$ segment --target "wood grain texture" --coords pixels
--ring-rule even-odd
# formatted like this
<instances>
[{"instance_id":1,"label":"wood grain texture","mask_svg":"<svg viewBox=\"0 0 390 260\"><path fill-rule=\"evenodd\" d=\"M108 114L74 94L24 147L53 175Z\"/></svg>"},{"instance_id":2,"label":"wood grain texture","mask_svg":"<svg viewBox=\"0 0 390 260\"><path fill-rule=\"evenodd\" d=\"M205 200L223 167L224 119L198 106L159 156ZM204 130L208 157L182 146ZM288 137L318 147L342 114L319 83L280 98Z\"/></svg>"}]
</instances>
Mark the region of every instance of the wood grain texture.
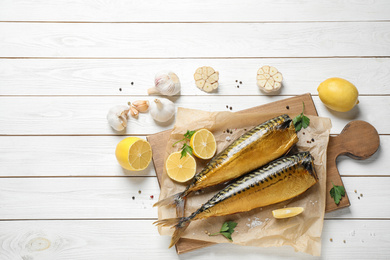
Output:
<instances>
[{"instance_id":1,"label":"wood grain texture","mask_svg":"<svg viewBox=\"0 0 390 260\"><path fill-rule=\"evenodd\" d=\"M295 253L291 247L269 248L244 247L230 244L221 244L195 251L184 255L178 256L173 248L168 250L170 236L160 236L150 220L141 220L134 221L130 220L112 221L76 220L78 221L0 221L0 244L2 248L0 255L0 259L24 259L55 260L108 259L116 260L123 259L170 259L191 259L208 260L212 254L213 259L222 259L229 260L237 259L237 255L244 256L247 260L270 259L287 259L298 260L305 259L310 260L314 257L301 253ZM390 220L325 220L322 238L322 259L370 259L373 255L377 259L387 259L390 252L388 245ZM329 242L332 237L333 242Z\"/></svg>"},{"instance_id":2,"label":"wood grain texture","mask_svg":"<svg viewBox=\"0 0 390 260\"><path fill-rule=\"evenodd\" d=\"M0 111L8 111L0 114L0 135L78 135L82 134L91 135L111 135L118 134L107 124L106 115L109 109L113 106L141 99L153 100L152 97L139 96L135 97L126 96L122 97L59 97L52 96L48 97L0 97ZM329 110L322 104L318 97L313 97L318 113L321 117L330 117L332 122L331 134L338 134L349 121L358 119L369 122L376 128L379 134L390 134L390 111L382 108L388 107L390 96L359 96L360 103L351 111L342 113ZM231 106L233 112L287 98L289 96L225 96L217 98L217 93L206 96L180 96L172 98L176 106L211 111L229 111L226 106ZM140 114L139 119L130 118L128 129L123 134L147 135L173 128L174 118L166 123L162 124L157 123L147 114Z\"/></svg>"},{"instance_id":3,"label":"wood grain texture","mask_svg":"<svg viewBox=\"0 0 390 260\"><path fill-rule=\"evenodd\" d=\"M327 158L327 175L333 178L327 178L326 189L328 191L332 189L334 185L343 186L343 183L339 174L336 163L337 156L346 155L354 159L363 160L367 159L373 155L378 150L380 143L379 136L376 130L373 126L366 122L358 120L356 120L347 124L342 131L341 134L335 137L331 136L329 140ZM337 205L331 197L329 192L326 195L326 208L327 212L350 206L347 192L344 196L338 205Z\"/></svg>"},{"instance_id":4,"label":"wood grain texture","mask_svg":"<svg viewBox=\"0 0 390 260\"><path fill-rule=\"evenodd\" d=\"M29 176L27 177L50 176L157 176L152 163L145 171L137 172L130 172L122 169L116 161L114 154L116 144L125 136L0 136L0 176L4 177ZM378 151L371 157L366 160L357 161L345 156L338 157L337 164L339 171L342 176L356 176L389 175L390 161L386 159L390 157L390 136L383 135L379 137L381 145Z\"/></svg>"},{"instance_id":5,"label":"wood grain texture","mask_svg":"<svg viewBox=\"0 0 390 260\"><path fill-rule=\"evenodd\" d=\"M0 0L0 16L2 21L63 21L114 22L177 22L210 22L271 21L346 21L369 20L390 20L389 12L390 4L386 0L374 1L329 1L323 0L314 2L310 1L300 1L288 2L281 0L268 0L259 2L255 0L244 0L239 3L232 0L227 1L219 0L212 1L202 0L195 1L182 0L178 5L177 1L160 0L147 3L141 0L133 1L120 0L112 1L106 1L86 0L80 1L58 0L54 1L46 0Z\"/></svg>"},{"instance_id":6,"label":"wood grain texture","mask_svg":"<svg viewBox=\"0 0 390 260\"><path fill-rule=\"evenodd\" d=\"M151 177L131 177L123 178L113 177L91 178L87 177L67 178L0 178L0 220L17 219L117 219L140 219L157 218L157 209L151 206L158 200L159 190L157 178ZM343 181L351 203L351 207L342 209L326 214L326 218L337 218L341 219L350 218L381 218L390 219L390 208L384 206L382 198L390 197L390 178L384 177L344 177Z\"/></svg>"},{"instance_id":7,"label":"wood grain texture","mask_svg":"<svg viewBox=\"0 0 390 260\"><path fill-rule=\"evenodd\" d=\"M245 59L123 59L0 59L0 95L145 95L148 88L154 86L154 74L164 69L169 69L173 71L179 76L181 83L181 95L209 95L208 93L198 90L195 86L193 75L196 68L205 65L211 66L220 72L218 95L265 95L256 87L256 75L258 68L267 64L275 66L283 75L283 87L278 94L291 95L306 93L317 95L317 86L324 80L331 77L339 77L347 79L356 85L360 95L370 95L378 93L390 94L389 77L390 79L390 58L316 58L308 59L280 58L276 59L268 58L252 58Z\"/></svg>"},{"instance_id":8,"label":"wood grain texture","mask_svg":"<svg viewBox=\"0 0 390 260\"><path fill-rule=\"evenodd\" d=\"M384 22L358 22L352 23L330 22L328 23L207 23L137 23L123 24L101 23L97 24L91 23L0 23L0 57L78 57L163 58L194 57L313 57L336 56L346 57L351 56L375 56L379 57L390 56L390 38L388 34L390 23ZM213 40L205 40L201 37L206 32Z\"/></svg>"},{"instance_id":9,"label":"wood grain texture","mask_svg":"<svg viewBox=\"0 0 390 260\"><path fill-rule=\"evenodd\" d=\"M29 136L7 137L1 136L0 141L1 146L0 153L0 176L7 176L11 177L22 176L34 177L35 176L155 176L152 162L144 171L133 172L123 169L116 160L115 153L116 145L126 136L41 136L43 137Z\"/></svg>"}]
</instances>

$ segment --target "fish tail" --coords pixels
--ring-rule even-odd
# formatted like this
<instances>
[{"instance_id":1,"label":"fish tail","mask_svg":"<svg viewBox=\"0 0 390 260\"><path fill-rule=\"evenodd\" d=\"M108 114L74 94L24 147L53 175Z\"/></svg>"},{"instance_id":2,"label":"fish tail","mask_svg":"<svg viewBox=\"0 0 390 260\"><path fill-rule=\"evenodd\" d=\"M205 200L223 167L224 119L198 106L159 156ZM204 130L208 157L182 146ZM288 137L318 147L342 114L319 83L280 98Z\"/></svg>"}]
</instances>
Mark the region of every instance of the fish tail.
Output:
<instances>
[{"instance_id":1,"label":"fish tail","mask_svg":"<svg viewBox=\"0 0 390 260\"><path fill-rule=\"evenodd\" d=\"M178 193L159 201L153 205L153 207L168 206L175 206L176 208L176 212L178 217L182 217L184 216L184 212L186 200L186 191L183 192L179 193Z\"/></svg>"},{"instance_id":2,"label":"fish tail","mask_svg":"<svg viewBox=\"0 0 390 260\"><path fill-rule=\"evenodd\" d=\"M176 244L182 235L183 233L189 225L191 221L192 220L188 217L181 217L177 218L172 218L159 220L153 223L154 224L158 226L164 226L162 227L171 226L171 228L175 228L175 230L172 236L171 242L169 246L169 248Z\"/></svg>"}]
</instances>

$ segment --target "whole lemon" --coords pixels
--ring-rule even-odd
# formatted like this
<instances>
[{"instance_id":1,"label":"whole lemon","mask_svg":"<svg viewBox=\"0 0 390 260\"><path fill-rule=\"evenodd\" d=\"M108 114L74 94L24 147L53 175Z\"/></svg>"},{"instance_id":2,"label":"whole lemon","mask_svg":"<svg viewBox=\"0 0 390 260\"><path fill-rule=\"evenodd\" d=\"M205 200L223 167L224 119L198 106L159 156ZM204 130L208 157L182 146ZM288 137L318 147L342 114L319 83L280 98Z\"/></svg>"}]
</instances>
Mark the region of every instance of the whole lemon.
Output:
<instances>
[{"instance_id":1,"label":"whole lemon","mask_svg":"<svg viewBox=\"0 0 390 260\"><path fill-rule=\"evenodd\" d=\"M329 78L321 83L317 89L318 93L319 93L319 97L324 104L329 108L333 110L341 112L345 112L351 110L355 105L359 103L358 98L358 91L356 87L350 82L344 79L340 78Z\"/></svg>"}]
</instances>

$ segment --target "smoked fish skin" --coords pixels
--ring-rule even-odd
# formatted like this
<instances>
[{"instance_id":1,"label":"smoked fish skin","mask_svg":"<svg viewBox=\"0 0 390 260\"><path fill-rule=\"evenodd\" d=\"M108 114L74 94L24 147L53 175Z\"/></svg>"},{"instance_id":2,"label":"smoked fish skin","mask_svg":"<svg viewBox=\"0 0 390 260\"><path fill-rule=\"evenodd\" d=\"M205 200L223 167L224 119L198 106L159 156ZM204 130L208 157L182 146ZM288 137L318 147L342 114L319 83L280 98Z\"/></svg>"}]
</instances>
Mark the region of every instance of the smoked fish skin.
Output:
<instances>
[{"instance_id":1,"label":"smoked fish skin","mask_svg":"<svg viewBox=\"0 0 390 260\"><path fill-rule=\"evenodd\" d=\"M212 217L228 215L236 213L249 211L256 208L270 205L284 201L295 197L303 193L318 182L318 177L315 171L312 155L308 152L304 152L294 155L280 158L238 179L217 193L197 210L187 217L176 218L157 221L154 223L161 226L174 226L176 229L172 238L170 247L175 244L191 221Z\"/></svg>"},{"instance_id":2,"label":"smoked fish skin","mask_svg":"<svg viewBox=\"0 0 390 260\"><path fill-rule=\"evenodd\" d=\"M205 168L196 175L192 181L183 192L174 195L158 202L153 206L176 206L177 216L183 216L186 197L192 192L232 180L237 178L287 153L298 140L294 125L291 118L286 114L271 119L253 128L234 141L224 150L217 155L207 164Z\"/></svg>"}]
</instances>

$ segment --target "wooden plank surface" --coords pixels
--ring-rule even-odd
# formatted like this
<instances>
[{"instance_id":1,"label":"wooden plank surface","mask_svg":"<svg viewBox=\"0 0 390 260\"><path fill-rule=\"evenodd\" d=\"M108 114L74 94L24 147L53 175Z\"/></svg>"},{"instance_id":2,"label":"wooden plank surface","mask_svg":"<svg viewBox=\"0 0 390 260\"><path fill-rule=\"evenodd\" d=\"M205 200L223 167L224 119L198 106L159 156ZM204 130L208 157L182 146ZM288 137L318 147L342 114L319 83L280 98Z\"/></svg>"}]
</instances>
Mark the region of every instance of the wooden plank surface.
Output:
<instances>
[{"instance_id":1,"label":"wooden plank surface","mask_svg":"<svg viewBox=\"0 0 390 260\"><path fill-rule=\"evenodd\" d=\"M121 168L116 161L113 152L117 144L125 136L0 136L0 176L5 177L27 176L25 177L53 176L157 176L152 163L146 170L139 172L130 172ZM382 135L380 138L381 145L378 151L373 156L366 160L353 160L345 156L340 156L337 161L338 170L342 176L368 176L372 175L389 176L390 160L386 160L390 155L390 135Z\"/></svg>"},{"instance_id":2,"label":"wooden plank surface","mask_svg":"<svg viewBox=\"0 0 390 260\"><path fill-rule=\"evenodd\" d=\"M326 56L359 57L389 57L390 53L388 32L390 28L390 22L361 22L347 23L335 22L313 23L197 23L133 23L126 24L106 23L0 23L0 57L80 57L154 58L203 57L322 57ZM212 40L205 40L204 32Z\"/></svg>"},{"instance_id":3,"label":"wooden plank surface","mask_svg":"<svg viewBox=\"0 0 390 260\"><path fill-rule=\"evenodd\" d=\"M389 255L389 208L382 202L389 196L388 145L390 141L389 104L390 51L389 46L390 2L385 0L367 1L326 1L244 0L239 3L231 0L196 1L86 0L0 0L0 233L1 259L201 259L313 259L308 255L295 253L289 248L260 248L219 245L189 253L178 257L173 249L167 250L170 237L160 237L152 223L158 213L150 206L157 200L159 189L153 168L134 174L122 171L116 163L112 151L118 141L128 135L147 135L171 128L173 124L157 125L144 114L138 121L132 120L127 132L117 134L107 126L105 116L110 106L142 98L158 70L172 68L182 80L182 96L173 99L178 106L226 111L226 105L231 105L234 111L309 92L316 95L317 84L326 78L336 76L348 79L357 86L361 94L359 107L348 113L337 113L327 110L316 96L314 100L320 115L330 117L334 125L332 133L338 134L347 122L357 119L369 121L380 133L381 147L373 157L365 161L357 161L343 156L337 160L352 206L327 214L322 239L322 259L387 259ZM275 65L284 75L284 88L275 96L266 96L257 90L254 76L258 67L267 64ZM208 95L194 87L192 77L195 67L211 65L221 72L221 88L217 94ZM41 237L50 240L50 247L44 248L46 240L35 239ZM239 89L235 80L244 82Z\"/></svg>"},{"instance_id":4,"label":"wooden plank surface","mask_svg":"<svg viewBox=\"0 0 390 260\"><path fill-rule=\"evenodd\" d=\"M205 65L211 66L220 72L218 95L263 95L256 86L256 75L258 68L267 64L275 66L283 75L283 86L279 94L286 95L295 95L305 93L317 94L317 87L324 79L336 76L347 79L356 85L360 95L371 95L375 93L390 94L390 87L388 79L390 75L390 58L314 58L310 59L292 58L266 58L236 59L232 60L224 58L224 59L88 59L0 59L0 94L5 95L101 95L145 95L148 88L154 86L154 77L157 72L167 68L173 71L179 76L181 84L181 95L210 95L202 91L198 91L194 82L193 75L196 68Z\"/></svg>"},{"instance_id":5,"label":"wooden plank surface","mask_svg":"<svg viewBox=\"0 0 390 260\"><path fill-rule=\"evenodd\" d=\"M106 117L107 112L112 106L121 104L125 105L129 101L144 99L153 100L152 97L146 96L131 97L127 96L121 97L114 96L100 97L63 97L51 96L49 97L0 97L0 111L8 111L0 114L0 135L114 135L118 134L107 124ZM328 117L332 119L332 125L331 134L339 134L346 124L352 120L359 119L371 123L377 130L379 134L390 134L390 110L382 109L390 104L390 96L361 96L359 105L351 111L344 113L328 110L317 97L313 97L318 113L321 117ZM226 96L218 97L214 94L206 96L181 96L172 98L176 106L211 111L230 111L225 106L231 106L233 112L286 98L289 96ZM119 134L146 135L173 128L174 118L163 124L157 123L147 114L140 114L139 119L131 118L126 131Z\"/></svg>"},{"instance_id":6,"label":"wooden plank surface","mask_svg":"<svg viewBox=\"0 0 390 260\"><path fill-rule=\"evenodd\" d=\"M389 2L385 0L371 1L328 1L324 0L312 1L296 1L268 0L262 1L260 6L256 0L243 0L238 2L231 0L216 0L212 1L202 0L195 1L187 0L181 0L179 4L175 1L162 0L147 2L141 0L133 1L120 0L108 1L85 0L81 1L57 0L0 0L0 15L1 21L75 21L98 22L192 22L210 21L214 22L271 21L353 21L390 20L388 11L390 7Z\"/></svg>"},{"instance_id":7,"label":"wooden plank surface","mask_svg":"<svg viewBox=\"0 0 390 260\"><path fill-rule=\"evenodd\" d=\"M159 190L157 178L153 177L102 177L98 178L84 177L62 178L0 178L0 220L21 219L139 219L157 218L157 209L151 206L158 200ZM326 214L326 218L350 219L351 218L388 219L390 215L390 208L385 206L380 198L390 197L390 177L344 177L343 180L352 205L348 208L339 210ZM153 195L153 199L149 196Z\"/></svg>"},{"instance_id":8,"label":"wooden plank surface","mask_svg":"<svg viewBox=\"0 0 390 260\"><path fill-rule=\"evenodd\" d=\"M236 255L244 256L247 260L258 259L262 257L268 259L290 259L294 260L313 259L312 256L294 252L291 247L269 248L244 247L228 244L222 244L192 252L184 255L178 256L173 248L169 250L167 248L170 238L166 236L159 236L151 220L122 220L118 221L102 220L68 220L64 221L0 221L0 243L2 247L0 254L0 259L29 259L52 260L54 256L56 260L110 259L114 260L133 259L140 255L144 260L167 259L191 259L206 260L210 259L210 255L217 259L228 259ZM350 253L353 249L361 259L368 259L374 257L378 259L385 259L390 253L388 242L390 238L388 231L390 220L325 220L322 241L322 259L357 259ZM50 247L45 249L49 242Z\"/></svg>"}]
</instances>

